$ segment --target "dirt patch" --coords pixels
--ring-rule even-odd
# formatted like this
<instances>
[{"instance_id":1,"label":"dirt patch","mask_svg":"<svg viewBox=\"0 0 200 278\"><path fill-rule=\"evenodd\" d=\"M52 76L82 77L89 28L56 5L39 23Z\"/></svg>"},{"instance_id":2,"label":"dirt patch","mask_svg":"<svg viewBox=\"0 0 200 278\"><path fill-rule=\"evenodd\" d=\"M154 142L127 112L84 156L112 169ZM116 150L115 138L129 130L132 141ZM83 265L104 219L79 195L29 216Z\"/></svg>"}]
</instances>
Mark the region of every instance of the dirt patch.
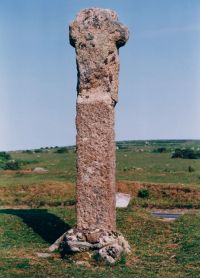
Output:
<instances>
[{"instance_id":1,"label":"dirt patch","mask_svg":"<svg viewBox=\"0 0 200 278\"><path fill-rule=\"evenodd\" d=\"M33 170L31 169L23 169L25 170L21 170L16 173L25 174L29 174L33 173Z\"/></svg>"}]
</instances>

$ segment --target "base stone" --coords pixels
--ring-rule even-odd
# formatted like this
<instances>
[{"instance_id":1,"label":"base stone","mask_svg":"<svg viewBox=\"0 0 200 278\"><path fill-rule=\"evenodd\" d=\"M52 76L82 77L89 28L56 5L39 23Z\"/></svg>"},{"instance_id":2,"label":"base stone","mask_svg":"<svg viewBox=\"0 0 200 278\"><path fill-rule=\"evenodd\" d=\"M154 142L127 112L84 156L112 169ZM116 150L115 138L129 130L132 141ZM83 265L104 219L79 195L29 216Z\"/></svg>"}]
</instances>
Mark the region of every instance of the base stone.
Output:
<instances>
[{"instance_id":1,"label":"base stone","mask_svg":"<svg viewBox=\"0 0 200 278\"><path fill-rule=\"evenodd\" d=\"M99 229L93 230L81 230L77 228L73 228L75 229L71 229L62 235L48 250L53 251L59 249L62 254L73 254L71 253L90 251L95 254L99 254L100 257L107 262L112 264L118 261L123 253L130 253L130 247L128 243L120 232L112 231L107 231Z\"/></svg>"}]
</instances>

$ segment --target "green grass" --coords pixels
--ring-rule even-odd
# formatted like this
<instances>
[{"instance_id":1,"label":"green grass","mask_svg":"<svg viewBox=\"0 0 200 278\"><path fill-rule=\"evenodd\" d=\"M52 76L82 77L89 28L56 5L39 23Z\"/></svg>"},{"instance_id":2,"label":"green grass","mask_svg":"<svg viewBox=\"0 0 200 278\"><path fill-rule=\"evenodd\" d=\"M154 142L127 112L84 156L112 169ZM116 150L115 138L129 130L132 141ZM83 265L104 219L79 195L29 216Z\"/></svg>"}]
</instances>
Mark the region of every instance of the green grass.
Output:
<instances>
[{"instance_id":1,"label":"green grass","mask_svg":"<svg viewBox=\"0 0 200 278\"><path fill-rule=\"evenodd\" d=\"M75 154L72 149L65 153L55 153L55 149L47 150L37 153L11 152L12 159L29 162L21 165L21 169L17 171L6 171L0 170L0 204L2 208L0 212L0 277L39 277L128 277L152 277L171 278L200 277L200 233L200 212L186 214L174 222L165 222L153 217L145 208L169 209L174 208L200 208L200 159L172 159L171 154L175 148L191 148L197 150L200 146L200 141L175 140L167 141L138 141L124 141L116 144L121 148L117 152L117 190L132 194L132 200L127 209L117 209L117 227L125 236L131 245L132 253L128 256L123 256L120 262L114 266L105 265L92 258L88 258L88 254L81 254L81 260L87 260L88 266L76 266L76 256L61 258L59 253L55 252L50 258L39 258L35 252L47 252L50 245L64 232L76 224L75 207L75 181L76 177ZM49 171L43 174L38 174L31 172L36 167L43 167ZM138 196L138 192L143 189L148 190L149 196L142 198ZM153 150L163 146L167 151L163 153L157 153ZM193 168L194 172L189 172L189 166Z\"/></svg>"},{"instance_id":2,"label":"green grass","mask_svg":"<svg viewBox=\"0 0 200 278\"><path fill-rule=\"evenodd\" d=\"M191 273L191 269L193 269L194 273L199 273L200 265L200 234L199 232L200 214L194 217L191 215L186 215L180 220L178 220L177 224L174 228L175 233L180 236L178 237L177 237L176 241L179 245L179 249L178 249L176 258L178 263L181 263L185 267L188 274Z\"/></svg>"},{"instance_id":3,"label":"green grass","mask_svg":"<svg viewBox=\"0 0 200 278\"><path fill-rule=\"evenodd\" d=\"M75 225L75 209L63 208L21 210L5 209L0 211L0 224L1 230L0 237L1 277L164 277L196 277L200 276L199 249L200 240L199 236L200 222L200 214L194 215L185 215L173 223L165 222L158 220L142 209L134 209L130 207L127 209L120 209L117 213L117 222L118 228L125 236L131 245L132 252L129 256L125 257L117 265L113 266L99 264L94 260L89 258L89 266L85 267L77 266L73 261L73 257L61 259L59 253L54 253L51 258L38 258L35 252L46 252L48 247L58 236L71 227Z\"/></svg>"},{"instance_id":4,"label":"green grass","mask_svg":"<svg viewBox=\"0 0 200 278\"><path fill-rule=\"evenodd\" d=\"M118 183L126 184L118 188L123 192L131 193L134 198L133 202L137 206L167 208L171 207L190 208L200 208L200 159L171 159L171 152L177 147L182 148L184 147L198 149L200 145L200 141L186 141L150 141L148 144L143 141L121 142L116 144L122 148L116 151L117 164L116 175ZM10 152L11 158L21 161L27 161L30 163L22 165L22 169L17 171L0 171L0 206L24 205L32 207L55 206L61 206L70 205L75 203L75 180L76 176L75 157L74 151L70 150L66 153L55 153L54 149L49 150L44 150L39 153ZM150 194L149 198L143 200L137 197L137 191L133 189L141 190L141 187L148 187ZM48 173L39 174L31 172L35 167L42 167L48 170ZM168 152L160 153L155 153L154 150L160 147L165 147ZM138 189L136 182L142 183ZM194 168L193 172L189 171L189 167ZM126 185L128 181L132 183Z\"/></svg>"},{"instance_id":5,"label":"green grass","mask_svg":"<svg viewBox=\"0 0 200 278\"><path fill-rule=\"evenodd\" d=\"M127 143L122 141L124 148L116 151L117 157L116 163L117 167L116 175L118 180L130 180L163 183L200 184L200 159L172 159L171 157L172 151L176 148L182 148L184 147L197 149L200 148L200 141L162 141L149 141L147 146L144 141L135 142L133 141ZM42 174L24 174L19 172L6 174L5 171L0 171L0 186L22 184L28 184L37 183L48 180L51 181L75 182L76 175L75 160L75 153L71 150L66 153L61 154L55 153L55 149L53 149L39 153L35 153L11 152L12 159L33 162L22 166L22 169L33 169L36 167L43 167L48 170L48 173ZM166 147L168 151L167 153L155 153L153 150L161 146ZM194 172L189 172L189 166L194 168Z\"/></svg>"},{"instance_id":6,"label":"green grass","mask_svg":"<svg viewBox=\"0 0 200 278\"><path fill-rule=\"evenodd\" d=\"M172 183L195 184L200 184L200 160L194 159L171 159L171 153L158 153L146 152L140 153L133 150L126 152L123 150L119 150L117 153L117 180L131 180L142 181L166 183ZM190 173L188 170L188 166L192 166L195 170L194 172Z\"/></svg>"}]
</instances>

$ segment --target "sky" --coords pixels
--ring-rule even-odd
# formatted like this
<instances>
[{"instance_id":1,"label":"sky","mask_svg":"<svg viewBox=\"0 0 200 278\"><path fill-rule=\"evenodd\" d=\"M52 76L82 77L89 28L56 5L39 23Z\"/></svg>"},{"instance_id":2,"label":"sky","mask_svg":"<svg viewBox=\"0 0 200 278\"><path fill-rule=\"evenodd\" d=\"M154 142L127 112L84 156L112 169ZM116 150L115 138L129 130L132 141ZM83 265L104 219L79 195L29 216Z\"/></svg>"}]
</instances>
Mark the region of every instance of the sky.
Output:
<instances>
[{"instance_id":1,"label":"sky","mask_svg":"<svg viewBox=\"0 0 200 278\"><path fill-rule=\"evenodd\" d=\"M0 150L12 150L29 149L50 146L63 146L75 144L75 114L77 74L76 69L74 48L69 45L69 38L68 27L80 9L91 7L111 8L117 12L120 22L128 26L130 34L129 41L120 50L119 101L116 107L116 140L185 139L200 139L200 0L194 0L62 0L0 0Z\"/></svg>"}]
</instances>

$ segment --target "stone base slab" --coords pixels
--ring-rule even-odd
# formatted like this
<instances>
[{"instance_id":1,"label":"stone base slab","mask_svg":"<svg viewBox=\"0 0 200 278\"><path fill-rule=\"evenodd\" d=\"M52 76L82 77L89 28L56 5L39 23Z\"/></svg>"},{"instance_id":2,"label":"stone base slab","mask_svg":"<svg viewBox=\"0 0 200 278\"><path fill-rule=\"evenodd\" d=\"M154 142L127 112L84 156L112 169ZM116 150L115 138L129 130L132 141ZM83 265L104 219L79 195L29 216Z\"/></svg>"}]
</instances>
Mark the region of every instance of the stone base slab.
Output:
<instances>
[{"instance_id":1,"label":"stone base slab","mask_svg":"<svg viewBox=\"0 0 200 278\"><path fill-rule=\"evenodd\" d=\"M121 233L114 231L108 231L97 229L92 231L86 230L82 230L75 228L71 229L62 235L54 244L50 246L49 250L52 251L58 249L64 254L68 254L72 253L81 252L91 251L99 255L103 259L107 262L112 263L117 262L120 258L122 253L130 253L130 246Z\"/></svg>"}]
</instances>

